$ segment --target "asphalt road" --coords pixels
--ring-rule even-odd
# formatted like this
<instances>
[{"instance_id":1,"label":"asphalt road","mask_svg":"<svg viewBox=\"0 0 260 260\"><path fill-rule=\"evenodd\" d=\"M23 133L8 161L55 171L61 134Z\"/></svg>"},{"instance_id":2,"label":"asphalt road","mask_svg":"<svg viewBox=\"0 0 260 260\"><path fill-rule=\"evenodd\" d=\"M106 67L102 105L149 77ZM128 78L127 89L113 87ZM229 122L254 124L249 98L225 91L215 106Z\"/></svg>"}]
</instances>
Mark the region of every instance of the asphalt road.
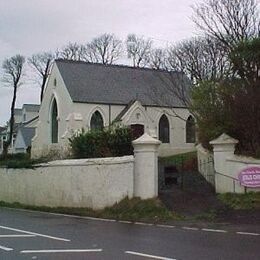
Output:
<instances>
[{"instance_id":1,"label":"asphalt road","mask_svg":"<svg viewBox=\"0 0 260 260\"><path fill-rule=\"evenodd\" d=\"M46 213L34 212L11 209L0 208L0 260L39 259L74 259L72 260L85 259L150 259L205 260L239 259L248 260L260 259L260 234L251 232L250 233L233 230L223 230L203 228L188 228L181 226L147 225L143 223L125 223L114 221L99 220L88 218L71 217Z\"/></svg>"}]
</instances>

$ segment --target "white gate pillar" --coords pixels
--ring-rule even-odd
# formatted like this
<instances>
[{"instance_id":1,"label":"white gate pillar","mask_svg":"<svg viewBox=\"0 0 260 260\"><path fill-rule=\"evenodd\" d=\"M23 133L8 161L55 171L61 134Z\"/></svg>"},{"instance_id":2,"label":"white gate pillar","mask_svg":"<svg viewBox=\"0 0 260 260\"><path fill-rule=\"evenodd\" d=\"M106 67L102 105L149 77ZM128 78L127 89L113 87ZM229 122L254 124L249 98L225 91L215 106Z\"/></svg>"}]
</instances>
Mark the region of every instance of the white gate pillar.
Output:
<instances>
[{"instance_id":1,"label":"white gate pillar","mask_svg":"<svg viewBox=\"0 0 260 260\"><path fill-rule=\"evenodd\" d=\"M158 149L161 142L158 140L150 136L145 132L141 137L133 141L132 143L134 147L134 155L135 159L134 164L134 196L143 199L153 198L158 196Z\"/></svg>"},{"instance_id":2,"label":"white gate pillar","mask_svg":"<svg viewBox=\"0 0 260 260\"><path fill-rule=\"evenodd\" d=\"M231 137L224 133L217 138L217 139L210 141L210 143L213 147L214 159L214 163L215 171L222 174L226 174L227 172L226 159L233 156L235 150L235 146L238 142L239 141Z\"/></svg>"}]
</instances>

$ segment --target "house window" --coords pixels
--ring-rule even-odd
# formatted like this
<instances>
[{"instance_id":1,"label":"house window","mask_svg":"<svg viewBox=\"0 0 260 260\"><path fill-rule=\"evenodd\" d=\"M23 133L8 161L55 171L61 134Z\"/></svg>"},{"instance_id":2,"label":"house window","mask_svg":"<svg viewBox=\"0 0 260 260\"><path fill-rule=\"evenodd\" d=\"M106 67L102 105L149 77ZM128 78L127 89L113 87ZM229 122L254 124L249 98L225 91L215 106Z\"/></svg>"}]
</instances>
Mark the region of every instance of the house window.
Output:
<instances>
[{"instance_id":1,"label":"house window","mask_svg":"<svg viewBox=\"0 0 260 260\"><path fill-rule=\"evenodd\" d=\"M58 143L58 118L57 118L58 116L57 103L55 99L54 99L52 104L51 119L51 139L52 143Z\"/></svg>"},{"instance_id":2,"label":"house window","mask_svg":"<svg viewBox=\"0 0 260 260\"><path fill-rule=\"evenodd\" d=\"M26 119L26 114L23 114L23 120L25 123Z\"/></svg>"},{"instance_id":3,"label":"house window","mask_svg":"<svg viewBox=\"0 0 260 260\"><path fill-rule=\"evenodd\" d=\"M186 122L186 143L195 143L195 121L193 117L191 116L189 116Z\"/></svg>"},{"instance_id":4,"label":"house window","mask_svg":"<svg viewBox=\"0 0 260 260\"><path fill-rule=\"evenodd\" d=\"M54 83L53 81L55 87L57 85L57 81L55 77L54 79Z\"/></svg>"},{"instance_id":5,"label":"house window","mask_svg":"<svg viewBox=\"0 0 260 260\"><path fill-rule=\"evenodd\" d=\"M91 118L90 125L91 130L102 130L104 126L104 124L102 116L100 113L101 112L96 111L95 114L94 112Z\"/></svg>"},{"instance_id":6,"label":"house window","mask_svg":"<svg viewBox=\"0 0 260 260\"><path fill-rule=\"evenodd\" d=\"M166 115L162 115L159 121L159 140L163 143L169 143L170 139L169 137L170 133L169 124L168 117L167 119Z\"/></svg>"}]
</instances>

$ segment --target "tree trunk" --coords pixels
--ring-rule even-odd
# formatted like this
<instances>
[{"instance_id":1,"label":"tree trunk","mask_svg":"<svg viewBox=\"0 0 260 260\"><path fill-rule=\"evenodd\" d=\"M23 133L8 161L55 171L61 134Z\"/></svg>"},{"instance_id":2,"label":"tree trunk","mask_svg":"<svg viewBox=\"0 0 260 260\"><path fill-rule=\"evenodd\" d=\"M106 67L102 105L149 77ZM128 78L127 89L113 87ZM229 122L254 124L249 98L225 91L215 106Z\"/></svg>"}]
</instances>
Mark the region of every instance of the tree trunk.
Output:
<instances>
[{"instance_id":1,"label":"tree trunk","mask_svg":"<svg viewBox=\"0 0 260 260\"><path fill-rule=\"evenodd\" d=\"M14 126L15 121L14 114L15 105L16 101L17 91L17 84L15 84L14 87L13 98L11 108L11 115L10 119L9 124L10 129L8 139L4 144L3 149L3 153L2 153L4 158L6 158L8 153L8 149L12 141Z\"/></svg>"}]
</instances>

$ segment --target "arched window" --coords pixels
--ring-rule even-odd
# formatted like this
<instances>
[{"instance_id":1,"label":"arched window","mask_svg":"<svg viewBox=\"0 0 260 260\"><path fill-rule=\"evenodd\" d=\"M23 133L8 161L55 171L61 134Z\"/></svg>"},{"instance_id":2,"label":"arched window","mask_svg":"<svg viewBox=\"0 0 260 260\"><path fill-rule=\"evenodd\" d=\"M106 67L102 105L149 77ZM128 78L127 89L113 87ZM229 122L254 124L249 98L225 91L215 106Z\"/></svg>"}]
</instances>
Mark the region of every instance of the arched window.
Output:
<instances>
[{"instance_id":1,"label":"arched window","mask_svg":"<svg viewBox=\"0 0 260 260\"><path fill-rule=\"evenodd\" d=\"M186 143L195 143L195 121L193 117L191 116L189 116L186 122Z\"/></svg>"},{"instance_id":2,"label":"arched window","mask_svg":"<svg viewBox=\"0 0 260 260\"><path fill-rule=\"evenodd\" d=\"M54 99L52 104L51 119L51 137L52 143L58 143L58 121L57 116L58 118L58 112L56 99Z\"/></svg>"},{"instance_id":3,"label":"arched window","mask_svg":"<svg viewBox=\"0 0 260 260\"><path fill-rule=\"evenodd\" d=\"M159 121L159 140L163 143L169 143L170 141L169 134L170 136L170 131L168 117L167 119L166 115L162 115Z\"/></svg>"},{"instance_id":4,"label":"arched window","mask_svg":"<svg viewBox=\"0 0 260 260\"><path fill-rule=\"evenodd\" d=\"M90 125L91 130L102 130L104 126L104 124L102 116L100 113L101 112L96 111L92 116L91 118Z\"/></svg>"}]
</instances>

